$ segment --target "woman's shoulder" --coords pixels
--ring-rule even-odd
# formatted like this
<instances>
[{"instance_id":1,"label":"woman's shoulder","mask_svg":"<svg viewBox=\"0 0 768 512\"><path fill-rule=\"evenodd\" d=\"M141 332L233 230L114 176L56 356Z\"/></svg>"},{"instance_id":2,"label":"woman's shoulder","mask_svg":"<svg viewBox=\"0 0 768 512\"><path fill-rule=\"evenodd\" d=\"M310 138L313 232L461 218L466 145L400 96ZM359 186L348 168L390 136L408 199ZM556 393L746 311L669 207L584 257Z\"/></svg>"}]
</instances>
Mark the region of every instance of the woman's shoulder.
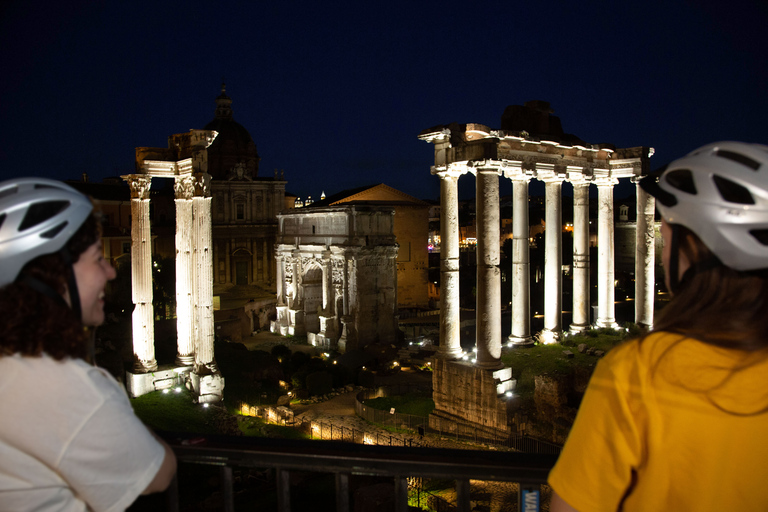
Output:
<instances>
[{"instance_id":1,"label":"woman's shoulder","mask_svg":"<svg viewBox=\"0 0 768 512\"><path fill-rule=\"evenodd\" d=\"M25 389L44 389L60 391L64 390L84 396L88 395L101 396L114 392L113 381L104 370L91 365L81 359L73 358L56 359L44 353L39 356L26 356L18 354L0 357L0 373L13 382L14 387Z\"/></svg>"}]
</instances>

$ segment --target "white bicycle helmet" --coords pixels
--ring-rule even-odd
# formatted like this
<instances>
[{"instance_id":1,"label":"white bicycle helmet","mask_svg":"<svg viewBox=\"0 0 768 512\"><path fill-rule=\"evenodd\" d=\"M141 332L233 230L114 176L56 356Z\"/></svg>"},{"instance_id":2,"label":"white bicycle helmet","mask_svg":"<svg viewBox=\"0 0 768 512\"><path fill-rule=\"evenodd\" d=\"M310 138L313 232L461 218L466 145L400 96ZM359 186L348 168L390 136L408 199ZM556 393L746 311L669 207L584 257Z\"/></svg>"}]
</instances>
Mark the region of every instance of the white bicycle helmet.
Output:
<instances>
[{"instance_id":1,"label":"white bicycle helmet","mask_svg":"<svg viewBox=\"0 0 768 512\"><path fill-rule=\"evenodd\" d=\"M41 178L20 178L0 182L0 288L15 281L24 265L38 256L54 253L62 249L72 236L89 216L93 208L88 198L79 192L59 181Z\"/></svg>"},{"instance_id":2,"label":"white bicycle helmet","mask_svg":"<svg viewBox=\"0 0 768 512\"><path fill-rule=\"evenodd\" d=\"M724 265L739 271L746 271L768 268L768 146L748 143L726 141L706 145L673 162L640 182L643 189L656 198L656 205L664 219L670 224L684 226L694 232L718 259Z\"/></svg>"}]
</instances>

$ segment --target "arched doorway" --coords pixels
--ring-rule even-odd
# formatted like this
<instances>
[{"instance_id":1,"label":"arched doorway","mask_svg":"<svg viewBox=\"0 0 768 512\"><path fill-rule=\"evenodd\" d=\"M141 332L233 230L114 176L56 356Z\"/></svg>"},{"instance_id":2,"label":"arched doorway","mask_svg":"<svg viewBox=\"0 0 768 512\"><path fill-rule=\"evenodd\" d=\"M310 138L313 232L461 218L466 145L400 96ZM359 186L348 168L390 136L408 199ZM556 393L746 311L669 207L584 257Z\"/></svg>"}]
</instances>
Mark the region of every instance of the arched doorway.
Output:
<instances>
[{"instance_id":1,"label":"arched doorway","mask_svg":"<svg viewBox=\"0 0 768 512\"><path fill-rule=\"evenodd\" d=\"M249 277L251 274L252 256L251 252L243 248L238 248L233 253L231 257L231 280L236 285L248 285L250 281Z\"/></svg>"},{"instance_id":2,"label":"arched doorway","mask_svg":"<svg viewBox=\"0 0 768 512\"><path fill-rule=\"evenodd\" d=\"M322 306L322 295L323 291L322 280L322 269L316 265L312 265L305 273L303 279L304 309L305 327L307 332L316 333L320 331L320 323L318 313Z\"/></svg>"}]
</instances>

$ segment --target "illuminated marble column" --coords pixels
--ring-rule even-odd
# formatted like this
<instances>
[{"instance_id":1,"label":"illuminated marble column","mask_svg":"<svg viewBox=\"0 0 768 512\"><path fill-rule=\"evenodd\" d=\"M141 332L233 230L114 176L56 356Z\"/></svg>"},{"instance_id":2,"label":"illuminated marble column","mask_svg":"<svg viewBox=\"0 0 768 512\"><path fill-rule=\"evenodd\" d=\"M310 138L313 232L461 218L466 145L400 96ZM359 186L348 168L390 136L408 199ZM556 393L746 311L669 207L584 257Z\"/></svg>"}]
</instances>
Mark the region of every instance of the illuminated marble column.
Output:
<instances>
[{"instance_id":1,"label":"illuminated marble column","mask_svg":"<svg viewBox=\"0 0 768 512\"><path fill-rule=\"evenodd\" d=\"M277 271L276 288L277 306L285 306L284 285L284 272L285 258L281 255L277 255L275 259L276 261L276 273Z\"/></svg>"},{"instance_id":2,"label":"illuminated marble column","mask_svg":"<svg viewBox=\"0 0 768 512\"><path fill-rule=\"evenodd\" d=\"M134 356L134 370L138 373L145 373L157 370L154 347L154 324L151 251L150 207L149 191L151 184L151 177L142 175L130 175L124 177L131 189L131 208L132 224L131 229L132 299L135 306L132 316L132 329Z\"/></svg>"},{"instance_id":3,"label":"illuminated marble column","mask_svg":"<svg viewBox=\"0 0 768 512\"><path fill-rule=\"evenodd\" d=\"M595 324L597 328L618 328L615 318L614 237L613 188L619 181L615 178L605 176L594 179L598 189L598 270L597 275L598 283L598 312Z\"/></svg>"},{"instance_id":4,"label":"illuminated marble column","mask_svg":"<svg viewBox=\"0 0 768 512\"><path fill-rule=\"evenodd\" d=\"M650 330L653 324L655 281L655 229L654 225L655 199L641 188L638 184L639 178L632 178L636 186L637 208L635 271L635 323L639 326Z\"/></svg>"},{"instance_id":5,"label":"illuminated marble column","mask_svg":"<svg viewBox=\"0 0 768 512\"><path fill-rule=\"evenodd\" d=\"M589 236L589 182L583 179L572 179L574 197L573 248L573 295L572 322L569 329L571 333L578 333L590 329L590 285Z\"/></svg>"},{"instance_id":6,"label":"illuminated marble column","mask_svg":"<svg viewBox=\"0 0 768 512\"><path fill-rule=\"evenodd\" d=\"M512 253L512 309L511 332L507 341L513 346L525 347L533 345L533 340L531 335L530 276L528 194L529 178L525 177L521 179L513 179L513 230Z\"/></svg>"},{"instance_id":7,"label":"illuminated marble column","mask_svg":"<svg viewBox=\"0 0 768 512\"><path fill-rule=\"evenodd\" d=\"M459 359L463 354L460 343L460 312L459 279L459 219L458 196L458 179L461 173L453 171L443 171L437 173L441 180L441 250L440 254L441 264L441 278L440 343L439 356L448 359Z\"/></svg>"},{"instance_id":8,"label":"illuminated marble column","mask_svg":"<svg viewBox=\"0 0 768 512\"><path fill-rule=\"evenodd\" d=\"M193 333L194 319L193 311L194 277L192 238L193 228L193 214L192 199L194 195L194 182L192 176L177 176L174 183L175 193L176 221L175 246L176 250L176 282L177 348L176 365L181 366L191 366L194 362L195 346Z\"/></svg>"},{"instance_id":9,"label":"illuminated marble column","mask_svg":"<svg viewBox=\"0 0 768 512\"><path fill-rule=\"evenodd\" d=\"M195 183L195 194L192 200L193 214L194 271L196 292L195 309L195 325L196 331L195 342L195 371L198 375L203 374L217 373L218 369L214 357L214 334L212 268L212 249L210 177L207 173L196 173L194 177Z\"/></svg>"},{"instance_id":10,"label":"illuminated marble column","mask_svg":"<svg viewBox=\"0 0 768 512\"><path fill-rule=\"evenodd\" d=\"M334 290L332 280L332 263L330 250L322 252L322 310L319 315L320 327L319 335L326 338L330 341L335 335L334 295Z\"/></svg>"},{"instance_id":11,"label":"illuminated marble column","mask_svg":"<svg viewBox=\"0 0 768 512\"><path fill-rule=\"evenodd\" d=\"M544 328L539 335L541 341L546 344L557 342L562 336L562 251L561 247L562 233L562 178L555 176L550 177L539 177L545 184L545 255Z\"/></svg>"},{"instance_id":12,"label":"illuminated marble column","mask_svg":"<svg viewBox=\"0 0 768 512\"><path fill-rule=\"evenodd\" d=\"M476 254L477 265L476 328L477 366L491 368L501 367L501 307L500 284L500 220L499 197L499 172L497 168L481 167L476 170L477 247Z\"/></svg>"}]
</instances>

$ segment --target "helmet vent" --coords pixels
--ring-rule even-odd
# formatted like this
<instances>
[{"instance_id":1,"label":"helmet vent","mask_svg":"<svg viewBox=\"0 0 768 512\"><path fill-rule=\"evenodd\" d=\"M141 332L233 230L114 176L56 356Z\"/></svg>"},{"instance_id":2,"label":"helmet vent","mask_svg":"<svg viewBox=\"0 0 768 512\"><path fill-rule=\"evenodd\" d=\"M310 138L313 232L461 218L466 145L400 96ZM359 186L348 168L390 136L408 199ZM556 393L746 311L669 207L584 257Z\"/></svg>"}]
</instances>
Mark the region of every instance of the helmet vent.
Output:
<instances>
[{"instance_id":1,"label":"helmet vent","mask_svg":"<svg viewBox=\"0 0 768 512\"><path fill-rule=\"evenodd\" d=\"M724 200L732 203L743 204L755 204L754 199L748 189L730 180L717 175L713 175L713 180L720 194Z\"/></svg>"},{"instance_id":2,"label":"helmet vent","mask_svg":"<svg viewBox=\"0 0 768 512\"><path fill-rule=\"evenodd\" d=\"M751 230L750 233L757 241L763 245L768 246L768 229L759 229L757 230Z\"/></svg>"},{"instance_id":3,"label":"helmet vent","mask_svg":"<svg viewBox=\"0 0 768 512\"><path fill-rule=\"evenodd\" d=\"M719 157L728 159L748 167L754 171L758 170L761 164L760 163L745 155L731 151L725 150L716 150L715 155Z\"/></svg>"},{"instance_id":4,"label":"helmet vent","mask_svg":"<svg viewBox=\"0 0 768 512\"><path fill-rule=\"evenodd\" d=\"M0 228L2 228L2 226L6 217L6 214L0 214Z\"/></svg>"},{"instance_id":5,"label":"helmet vent","mask_svg":"<svg viewBox=\"0 0 768 512\"><path fill-rule=\"evenodd\" d=\"M65 221L51 229L39 235L43 238L52 239L66 227L69 222Z\"/></svg>"},{"instance_id":6,"label":"helmet vent","mask_svg":"<svg viewBox=\"0 0 768 512\"><path fill-rule=\"evenodd\" d=\"M70 205L69 201L47 201L33 204L29 207L24 218L19 226L19 231L23 231L29 228L37 225L53 217Z\"/></svg>"},{"instance_id":7,"label":"helmet vent","mask_svg":"<svg viewBox=\"0 0 768 512\"><path fill-rule=\"evenodd\" d=\"M666 174L665 178L668 184L682 191L694 195L698 194L693 177L692 172L687 169L677 169L679 170L674 170Z\"/></svg>"},{"instance_id":8,"label":"helmet vent","mask_svg":"<svg viewBox=\"0 0 768 512\"><path fill-rule=\"evenodd\" d=\"M10 187L4 190L0 190L0 199L11 196L12 195L18 193L18 187Z\"/></svg>"}]
</instances>

